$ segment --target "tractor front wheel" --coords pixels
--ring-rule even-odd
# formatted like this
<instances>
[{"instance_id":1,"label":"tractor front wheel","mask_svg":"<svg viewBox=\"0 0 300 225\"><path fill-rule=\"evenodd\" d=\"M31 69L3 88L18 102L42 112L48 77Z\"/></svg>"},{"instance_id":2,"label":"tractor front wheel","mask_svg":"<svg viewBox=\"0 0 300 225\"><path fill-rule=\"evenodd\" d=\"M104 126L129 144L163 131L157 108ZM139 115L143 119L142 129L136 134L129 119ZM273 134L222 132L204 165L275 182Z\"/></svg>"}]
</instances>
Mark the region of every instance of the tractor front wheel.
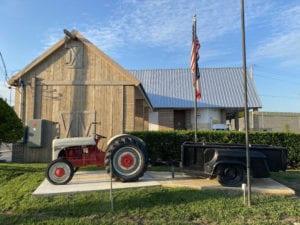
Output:
<instances>
[{"instance_id":1,"label":"tractor front wheel","mask_svg":"<svg viewBox=\"0 0 300 225\"><path fill-rule=\"evenodd\" d=\"M56 185L60 185L67 184L72 178L74 174L74 169L71 163L65 159L61 158L58 159L53 161L48 165L46 172L46 176L49 182Z\"/></svg>"}]
</instances>

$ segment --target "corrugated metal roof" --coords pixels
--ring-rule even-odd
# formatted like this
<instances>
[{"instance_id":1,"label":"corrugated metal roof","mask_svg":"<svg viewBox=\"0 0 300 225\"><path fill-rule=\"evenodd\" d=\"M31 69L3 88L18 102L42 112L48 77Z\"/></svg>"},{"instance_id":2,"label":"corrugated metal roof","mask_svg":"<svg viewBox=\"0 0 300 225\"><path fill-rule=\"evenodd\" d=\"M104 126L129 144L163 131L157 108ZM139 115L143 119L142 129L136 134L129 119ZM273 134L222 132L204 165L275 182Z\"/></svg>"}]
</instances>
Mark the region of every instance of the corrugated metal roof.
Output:
<instances>
[{"instance_id":1,"label":"corrugated metal roof","mask_svg":"<svg viewBox=\"0 0 300 225\"><path fill-rule=\"evenodd\" d=\"M192 83L192 75L190 69L152 69L150 70L129 70L133 75L140 80L154 108L194 108L194 89ZM200 69L200 82L202 98L197 103L198 107L209 108L244 108L244 91L243 70L239 67L234 68L204 68ZM249 108L259 108L263 106L259 97L252 79L250 75L248 75L248 104Z\"/></svg>"}]
</instances>

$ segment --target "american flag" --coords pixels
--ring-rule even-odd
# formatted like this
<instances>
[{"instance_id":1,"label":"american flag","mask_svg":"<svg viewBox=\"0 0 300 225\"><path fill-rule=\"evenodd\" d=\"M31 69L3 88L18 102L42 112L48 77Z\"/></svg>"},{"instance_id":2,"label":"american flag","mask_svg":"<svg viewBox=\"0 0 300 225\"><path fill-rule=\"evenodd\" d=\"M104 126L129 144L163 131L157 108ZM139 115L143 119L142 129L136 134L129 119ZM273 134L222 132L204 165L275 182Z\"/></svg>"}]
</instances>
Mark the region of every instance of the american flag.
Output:
<instances>
[{"instance_id":1,"label":"american flag","mask_svg":"<svg viewBox=\"0 0 300 225\"><path fill-rule=\"evenodd\" d=\"M191 71L193 74L193 85L195 88L195 95L198 100L202 99L201 98L201 94L199 84L200 74L198 66L199 54L198 52L201 46L196 33L196 21L195 19L192 28L192 40L191 59L191 63L190 65Z\"/></svg>"}]
</instances>

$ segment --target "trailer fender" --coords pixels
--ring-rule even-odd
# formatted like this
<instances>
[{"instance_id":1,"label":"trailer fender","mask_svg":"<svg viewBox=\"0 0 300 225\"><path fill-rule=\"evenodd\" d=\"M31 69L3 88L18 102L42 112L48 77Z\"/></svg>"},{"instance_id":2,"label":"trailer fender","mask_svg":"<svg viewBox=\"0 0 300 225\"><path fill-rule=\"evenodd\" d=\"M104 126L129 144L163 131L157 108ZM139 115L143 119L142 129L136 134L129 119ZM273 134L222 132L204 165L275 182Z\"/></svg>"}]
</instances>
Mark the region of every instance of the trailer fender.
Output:
<instances>
[{"instance_id":1,"label":"trailer fender","mask_svg":"<svg viewBox=\"0 0 300 225\"><path fill-rule=\"evenodd\" d=\"M208 171L206 172L209 172L210 176L210 178L214 178L218 175L217 172L219 166L222 165L236 165L240 166L244 169L246 168L246 164L244 162L236 160L221 160L223 161L219 161L214 164L211 172Z\"/></svg>"},{"instance_id":2,"label":"trailer fender","mask_svg":"<svg viewBox=\"0 0 300 225\"><path fill-rule=\"evenodd\" d=\"M270 171L266 158L256 158L251 160L250 164L251 172L252 177L257 178L265 178L270 176Z\"/></svg>"},{"instance_id":3,"label":"trailer fender","mask_svg":"<svg viewBox=\"0 0 300 225\"><path fill-rule=\"evenodd\" d=\"M226 186L232 187L236 187L240 186L244 181L245 183L245 175L244 171L245 169L244 164L236 161L222 161L215 166L213 174L217 177L217 179L221 185Z\"/></svg>"},{"instance_id":4,"label":"trailer fender","mask_svg":"<svg viewBox=\"0 0 300 225\"><path fill-rule=\"evenodd\" d=\"M250 165L250 173L252 177L256 178L260 178L269 177L270 175L270 171L267 163L265 159L261 158L257 158L253 160L251 160ZM208 172L209 172L211 178L215 178L217 176L218 166L227 164L230 165L237 165L241 166L245 171L247 167L245 162L241 161L236 161L238 160L233 161L229 160L221 160L223 161L219 161L214 164L211 172L207 171Z\"/></svg>"}]
</instances>

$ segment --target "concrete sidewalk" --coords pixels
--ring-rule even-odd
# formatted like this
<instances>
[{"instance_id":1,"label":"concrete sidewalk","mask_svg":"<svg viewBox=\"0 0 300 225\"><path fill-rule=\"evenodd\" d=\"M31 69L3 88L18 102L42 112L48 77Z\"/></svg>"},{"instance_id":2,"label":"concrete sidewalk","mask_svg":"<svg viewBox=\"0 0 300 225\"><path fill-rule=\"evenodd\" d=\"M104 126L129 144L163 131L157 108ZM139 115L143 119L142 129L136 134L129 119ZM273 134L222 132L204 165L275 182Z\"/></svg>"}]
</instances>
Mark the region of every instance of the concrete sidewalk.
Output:
<instances>
[{"instance_id":1,"label":"concrete sidewalk","mask_svg":"<svg viewBox=\"0 0 300 225\"><path fill-rule=\"evenodd\" d=\"M113 181L112 184L113 189L137 188L146 187L162 186L165 187L182 187L203 190L231 190L242 191L240 187L233 188L231 187L223 187L215 180L204 179L192 177L182 173L175 173L175 177L173 180L171 172L156 172L148 171L139 181L123 183L118 181ZM76 172L71 182L66 185L54 185L50 183L45 179L37 189L33 192L32 196L37 196L52 195L74 193L105 190L110 190L110 186L111 184L109 175L104 171L84 171L84 172ZM262 178L260 179L252 179L252 185L251 190L255 192L267 194L286 195L290 196L295 195L295 191L269 178Z\"/></svg>"}]
</instances>

